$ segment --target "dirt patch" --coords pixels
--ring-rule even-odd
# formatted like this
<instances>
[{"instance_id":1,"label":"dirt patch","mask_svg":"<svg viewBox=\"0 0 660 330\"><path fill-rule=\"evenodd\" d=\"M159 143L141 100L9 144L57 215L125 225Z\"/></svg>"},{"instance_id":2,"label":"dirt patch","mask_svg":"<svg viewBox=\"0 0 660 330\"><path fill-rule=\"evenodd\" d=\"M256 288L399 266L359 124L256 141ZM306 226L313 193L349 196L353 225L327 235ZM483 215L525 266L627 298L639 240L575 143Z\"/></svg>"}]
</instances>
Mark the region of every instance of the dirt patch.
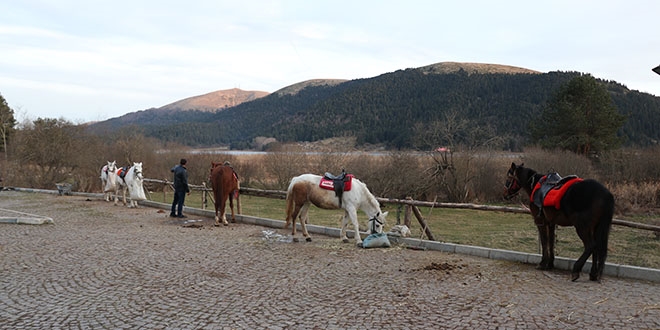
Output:
<instances>
[{"instance_id":1,"label":"dirt patch","mask_svg":"<svg viewBox=\"0 0 660 330\"><path fill-rule=\"evenodd\" d=\"M431 264L424 267L420 270L436 270L447 271L447 273L455 269L461 269L465 266L463 265L457 265L446 263L448 262L438 263L432 262Z\"/></svg>"}]
</instances>

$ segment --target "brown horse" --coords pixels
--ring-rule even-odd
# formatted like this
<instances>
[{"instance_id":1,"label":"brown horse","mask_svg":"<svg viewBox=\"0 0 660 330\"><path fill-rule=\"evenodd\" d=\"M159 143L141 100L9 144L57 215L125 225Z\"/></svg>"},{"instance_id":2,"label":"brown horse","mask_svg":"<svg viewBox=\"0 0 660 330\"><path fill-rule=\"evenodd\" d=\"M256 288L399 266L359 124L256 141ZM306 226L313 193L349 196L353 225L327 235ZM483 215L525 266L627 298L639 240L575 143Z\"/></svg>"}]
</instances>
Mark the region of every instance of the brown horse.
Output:
<instances>
[{"instance_id":1,"label":"brown horse","mask_svg":"<svg viewBox=\"0 0 660 330\"><path fill-rule=\"evenodd\" d=\"M228 162L220 163L212 162L210 179L214 195L215 213L215 226L219 226L221 218L223 225L227 226L228 224L225 214L226 204L228 198L231 211L231 219L232 223L236 223L233 201L236 197L238 214L241 214L239 191L240 187L237 174L235 172Z\"/></svg>"}]
</instances>

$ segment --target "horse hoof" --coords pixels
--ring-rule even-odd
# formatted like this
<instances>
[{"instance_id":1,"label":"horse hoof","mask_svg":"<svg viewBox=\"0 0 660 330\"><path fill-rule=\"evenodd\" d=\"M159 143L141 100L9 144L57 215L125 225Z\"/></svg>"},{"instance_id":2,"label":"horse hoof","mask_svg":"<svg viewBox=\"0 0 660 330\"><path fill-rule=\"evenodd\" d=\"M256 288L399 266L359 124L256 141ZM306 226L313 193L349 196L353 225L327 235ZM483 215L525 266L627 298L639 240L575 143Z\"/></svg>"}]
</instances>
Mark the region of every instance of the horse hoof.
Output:
<instances>
[{"instance_id":1,"label":"horse hoof","mask_svg":"<svg viewBox=\"0 0 660 330\"><path fill-rule=\"evenodd\" d=\"M342 239L343 244L344 243L348 243L350 241L347 239Z\"/></svg>"},{"instance_id":2,"label":"horse hoof","mask_svg":"<svg viewBox=\"0 0 660 330\"><path fill-rule=\"evenodd\" d=\"M571 281L575 282L579 277L580 276L579 273L572 273Z\"/></svg>"},{"instance_id":3,"label":"horse hoof","mask_svg":"<svg viewBox=\"0 0 660 330\"><path fill-rule=\"evenodd\" d=\"M307 237L306 240L307 242L311 242L312 240L312 238L311 237Z\"/></svg>"},{"instance_id":4,"label":"horse hoof","mask_svg":"<svg viewBox=\"0 0 660 330\"><path fill-rule=\"evenodd\" d=\"M360 243L357 243L357 247L362 248L363 247L363 243L362 242L358 242Z\"/></svg>"},{"instance_id":5,"label":"horse hoof","mask_svg":"<svg viewBox=\"0 0 660 330\"><path fill-rule=\"evenodd\" d=\"M228 226L228 223L224 222L226 223L223 223L224 226Z\"/></svg>"},{"instance_id":6,"label":"horse hoof","mask_svg":"<svg viewBox=\"0 0 660 330\"><path fill-rule=\"evenodd\" d=\"M291 240L294 242L299 242L299 238L295 237Z\"/></svg>"},{"instance_id":7,"label":"horse hoof","mask_svg":"<svg viewBox=\"0 0 660 330\"><path fill-rule=\"evenodd\" d=\"M220 226L219 223L214 223L215 228L216 227L219 227Z\"/></svg>"}]
</instances>

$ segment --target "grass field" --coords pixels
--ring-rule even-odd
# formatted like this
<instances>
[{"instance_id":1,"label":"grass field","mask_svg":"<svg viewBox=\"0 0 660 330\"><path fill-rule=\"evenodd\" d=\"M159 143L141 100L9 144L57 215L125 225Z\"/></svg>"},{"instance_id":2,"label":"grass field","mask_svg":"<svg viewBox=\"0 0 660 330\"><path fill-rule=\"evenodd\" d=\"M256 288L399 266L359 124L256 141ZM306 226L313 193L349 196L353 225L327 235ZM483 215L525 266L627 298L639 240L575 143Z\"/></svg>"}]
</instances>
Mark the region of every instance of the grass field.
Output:
<instances>
[{"instance_id":1,"label":"grass field","mask_svg":"<svg viewBox=\"0 0 660 330\"><path fill-rule=\"evenodd\" d=\"M419 207L421 213L438 242L439 241L532 253L539 253L537 231L531 217L527 214L459 209L431 208ZM613 225L609 241L609 252L607 262L660 269L660 240L650 231ZM259 217L281 220L285 220L285 201L281 199L241 195L242 214ZM573 227L559 227L557 233L556 256L577 259L583 250L582 244ZM309 212L310 224L339 228L343 210L322 210L312 206ZM397 223L397 212L403 224L403 208L399 211L396 205L387 204L382 211L389 211L386 230ZM201 208L201 192L194 191L186 200L187 207ZM413 237L421 238L423 230L414 217L410 228ZM155 201L171 203L172 194L155 193L150 197ZM366 229L366 216L359 210L358 215L362 231ZM209 201L208 209L213 208L213 204Z\"/></svg>"}]
</instances>

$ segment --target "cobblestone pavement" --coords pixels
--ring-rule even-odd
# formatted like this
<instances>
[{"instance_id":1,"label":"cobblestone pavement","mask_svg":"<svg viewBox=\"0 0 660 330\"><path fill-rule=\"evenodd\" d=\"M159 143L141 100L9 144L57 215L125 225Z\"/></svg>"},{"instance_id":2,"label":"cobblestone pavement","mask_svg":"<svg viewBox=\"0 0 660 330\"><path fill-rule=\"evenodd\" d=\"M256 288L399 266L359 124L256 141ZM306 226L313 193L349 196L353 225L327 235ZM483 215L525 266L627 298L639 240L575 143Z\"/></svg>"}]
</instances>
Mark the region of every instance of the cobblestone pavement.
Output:
<instances>
[{"instance_id":1,"label":"cobblestone pavement","mask_svg":"<svg viewBox=\"0 0 660 330\"><path fill-rule=\"evenodd\" d=\"M418 251L395 246L387 249L361 249L332 237L315 236L314 241L293 243L285 238L288 231L243 224L231 224L227 227L213 227L211 218L188 218L199 222L174 221L161 210L145 207L130 209L87 197L1 191L0 208L28 212L53 218L55 224L39 225L0 224L0 328L7 329L426 329L660 329L660 284L607 277L600 283L592 283L583 277L577 282L570 282L568 273L562 271L542 272L529 265L430 251Z\"/></svg>"}]
</instances>

